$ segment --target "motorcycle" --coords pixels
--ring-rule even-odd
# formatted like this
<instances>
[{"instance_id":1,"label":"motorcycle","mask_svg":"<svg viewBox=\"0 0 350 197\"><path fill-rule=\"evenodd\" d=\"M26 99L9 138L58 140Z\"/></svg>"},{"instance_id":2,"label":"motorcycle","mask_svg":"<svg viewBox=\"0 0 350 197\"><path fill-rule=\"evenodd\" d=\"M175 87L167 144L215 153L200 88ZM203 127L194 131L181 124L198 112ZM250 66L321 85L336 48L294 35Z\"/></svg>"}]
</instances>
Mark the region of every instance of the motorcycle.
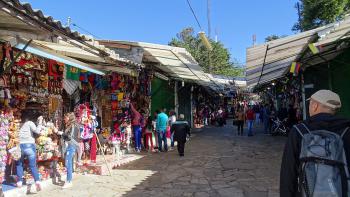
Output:
<instances>
[{"instance_id":1,"label":"motorcycle","mask_svg":"<svg viewBox=\"0 0 350 197\"><path fill-rule=\"evenodd\" d=\"M290 129L289 128L287 125L288 121L287 118L281 121L279 118L274 118L273 120L272 118L271 134L272 136L276 136L280 135L283 136L287 136L289 132Z\"/></svg>"}]
</instances>

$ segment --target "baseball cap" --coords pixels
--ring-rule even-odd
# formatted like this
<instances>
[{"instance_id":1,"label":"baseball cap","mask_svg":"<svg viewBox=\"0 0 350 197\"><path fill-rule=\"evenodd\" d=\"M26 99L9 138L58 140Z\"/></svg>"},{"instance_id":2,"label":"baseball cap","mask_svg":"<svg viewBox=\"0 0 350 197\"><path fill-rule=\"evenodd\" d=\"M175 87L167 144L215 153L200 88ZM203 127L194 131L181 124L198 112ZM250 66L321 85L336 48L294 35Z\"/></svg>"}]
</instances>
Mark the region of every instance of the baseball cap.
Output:
<instances>
[{"instance_id":1,"label":"baseball cap","mask_svg":"<svg viewBox=\"0 0 350 197\"><path fill-rule=\"evenodd\" d=\"M329 90L319 90L311 96L308 100L312 99L320 103L333 109L337 109L341 108L341 101L339 95Z\"/></svg>"}]
</instances>

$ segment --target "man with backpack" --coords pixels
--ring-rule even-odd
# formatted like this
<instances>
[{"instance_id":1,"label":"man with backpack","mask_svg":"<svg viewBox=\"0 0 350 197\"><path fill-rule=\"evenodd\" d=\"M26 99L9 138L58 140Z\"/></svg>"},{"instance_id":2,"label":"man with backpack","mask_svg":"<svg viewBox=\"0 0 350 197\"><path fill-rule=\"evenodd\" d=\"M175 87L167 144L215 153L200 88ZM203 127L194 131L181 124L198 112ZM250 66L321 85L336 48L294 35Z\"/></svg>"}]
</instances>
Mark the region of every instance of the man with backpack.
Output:
<instances>
[{"instance_id":1,"label":"man with backpack","mask_svg":"<svg viewBox=\"0 0 350 197\"><path fill-rule=\"evenodd\" d=\"M341 103L339 95L329 90L321 90L311 95L309 106L309 112L310 118L302 123L294 126L289 135L284 151L281 168L280 181L280 197L317 196L335 196L339 197L348 196L350 190L348 189L349 169L347 162L350 160L350 131L348 131L350 126L350 120L340 118L335 115L337 111L341 108Z\"/></svg>"}]
</instances>

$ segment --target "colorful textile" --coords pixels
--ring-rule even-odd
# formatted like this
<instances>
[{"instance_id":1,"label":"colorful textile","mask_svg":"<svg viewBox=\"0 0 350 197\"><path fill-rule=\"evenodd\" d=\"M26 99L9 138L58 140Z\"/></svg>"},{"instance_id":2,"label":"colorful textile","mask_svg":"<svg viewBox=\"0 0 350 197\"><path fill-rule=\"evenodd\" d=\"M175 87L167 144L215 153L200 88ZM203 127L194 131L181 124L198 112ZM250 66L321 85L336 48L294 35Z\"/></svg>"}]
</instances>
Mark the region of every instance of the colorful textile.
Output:
<instances>
[{"instance_id":1,"label":"colorful textile","mask_svg":"<svg viewBox=\"0 0 350 197\"><path fill-rule=\"evenodd\" d=\"M290 69L290 73L293 73L295 77L296 76L297 76L300 70L301 64L296 62L292 62L291 68Z\"/></svg>"},{"instance_id":2,"label":"colorful textile","mask_svg":"<svg viewBox=\"0 0 350 197\"><path fill-rule=\"evenodd\" d=\"M322 50L322 46L320 45L321 46L316 46L314 45L316 44L312 43L308 45L309 48L313 54L317 54L318 53Z\"/></svg>"},{"instance_id":3,"label":"colorful textile","mask_svg":"<svg viewBox=\"0 0 350 197\"><path fill-rule=\"evenodd\" d=\"M82 82L88 83L89 82L88 79L88 72L84 70L82 70L81 69L80 74L79 80Z\"/></svg>"},{"instance_id":4,"label":"colorful textile","mask_svg":"<svg viewBox=\"0 0 350 197\"><path fill-rule=\"evenodd\" d=\"M75 80L75 81L79 81L80 75L80 69L69 65L65 65L66 67L66 79Z\"/></svg>"}]
</instances>

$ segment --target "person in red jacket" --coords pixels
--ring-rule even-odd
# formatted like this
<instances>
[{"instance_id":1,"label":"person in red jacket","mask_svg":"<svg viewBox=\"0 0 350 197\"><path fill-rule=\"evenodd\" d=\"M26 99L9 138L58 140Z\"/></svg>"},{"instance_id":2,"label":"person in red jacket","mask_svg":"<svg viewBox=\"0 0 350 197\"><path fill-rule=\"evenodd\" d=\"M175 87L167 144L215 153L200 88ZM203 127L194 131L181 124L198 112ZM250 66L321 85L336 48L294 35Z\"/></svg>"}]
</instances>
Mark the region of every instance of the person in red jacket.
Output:
<instances>
[{"instance_id":1,"label":"person in red jacket","mask_svg":"<svg viewBox=\"0 0 350 197\"><path fill-rule=\"evenodd\" d=\"M249 108L246 114L246 117L248 129L248 136L253 136L253 130L252 132L253 126L253 125L255 118L255 114L253 109L251 108L253 107L249 107Z\"/></svg>"}]
</instances>

